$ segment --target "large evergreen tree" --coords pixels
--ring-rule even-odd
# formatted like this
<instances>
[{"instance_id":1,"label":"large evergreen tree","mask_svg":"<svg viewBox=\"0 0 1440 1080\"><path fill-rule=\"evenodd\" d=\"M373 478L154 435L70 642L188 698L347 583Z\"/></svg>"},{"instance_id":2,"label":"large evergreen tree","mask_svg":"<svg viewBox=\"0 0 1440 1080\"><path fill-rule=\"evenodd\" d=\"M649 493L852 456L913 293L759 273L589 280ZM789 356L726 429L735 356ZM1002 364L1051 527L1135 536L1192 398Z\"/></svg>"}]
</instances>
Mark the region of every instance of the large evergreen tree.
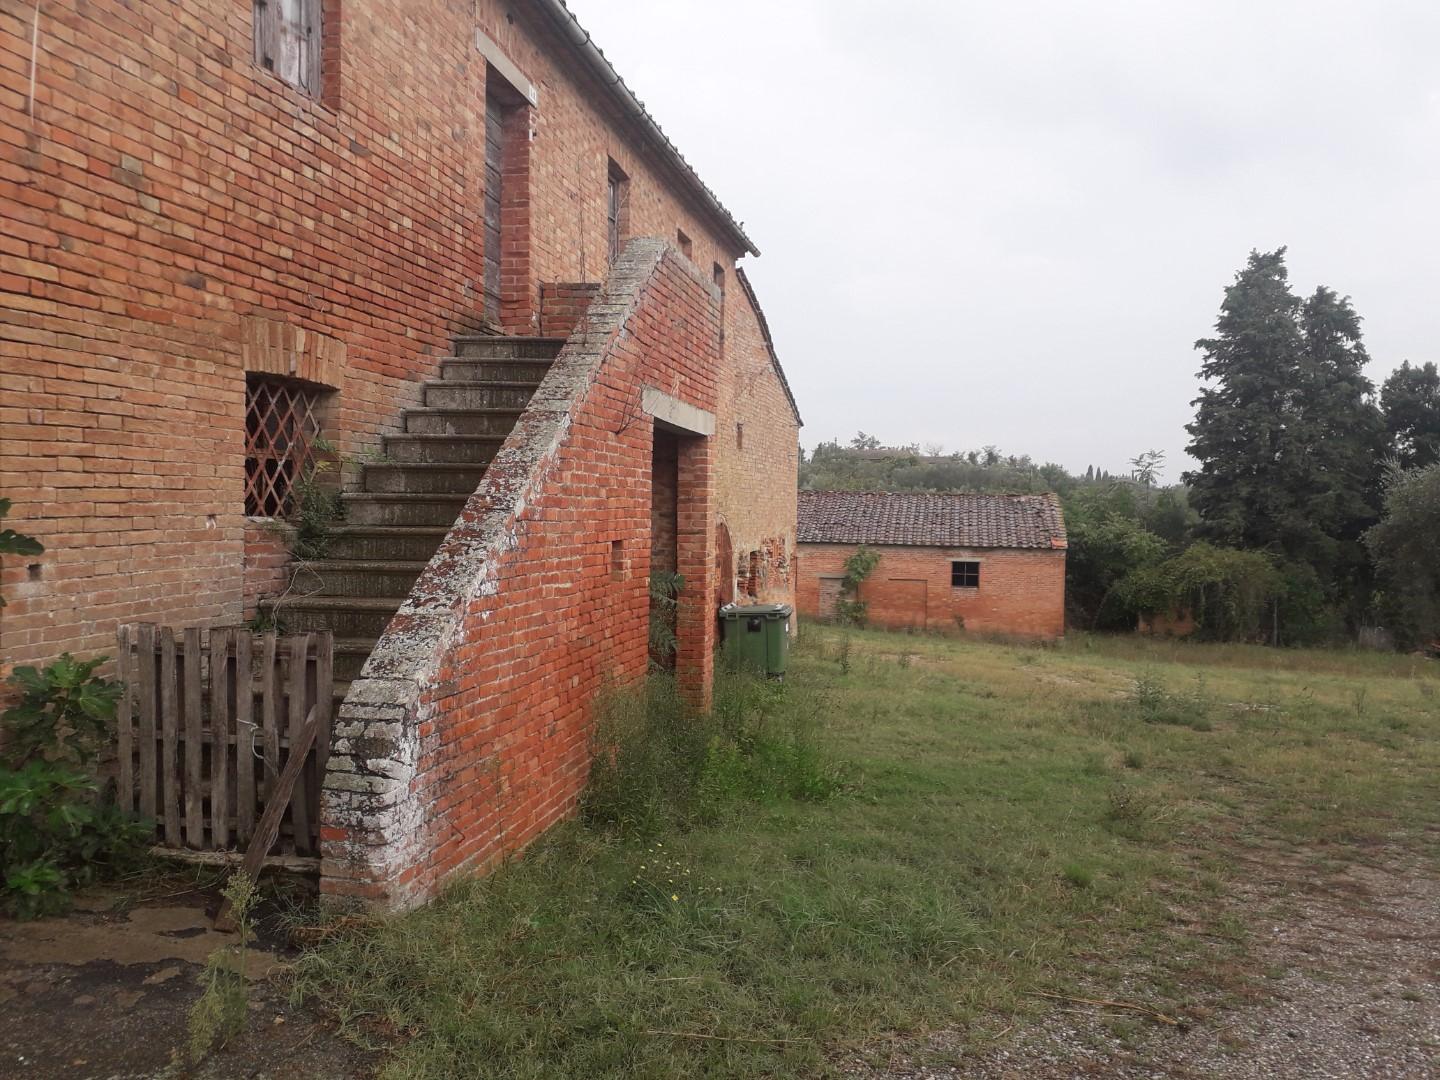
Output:
<instances>
[{"instance_id":1,"label":"large evergreen tree","mask_svg":"<svg viewBox=\"0 0 1440 1080\"><path fill-rule=\"evenodd\" d=\"M1358 317L1349 300L1322 286L1303 303L1290 289L1283 248L1269 253L1253 252L1225 294L1215 336L1196 342L1205 355L1200 374L1207 384L1196 399L1189 451L1202 465L1186 475L1202 536L1228 546L1268 550L1312 569L1338 599L1365 587L1354 575L1365 565L1359 537L1375 517L1378 460L1383 446L1383 425L1363 368L1367 360Z\"/></svg>"},{"instance_id":2,"label":"large evergreen tree","mask_svg":"<svg viewBox=\"0 0 1440 1080\"><path fill-rule=\"evenodd\" d=\"M1382 408L1393 454L1404 468L1426 467L1440 461L1440 374L1434 362L1413 366L1406 360L1383 384L1381 395Z\"/></svg>"},{"instance_id":3,"label":"large evergreen tree","mask_svg":"<svg viewBox=\"0 0 1440 1080\"><path fill-rule=\"evenodd\" d=\"M1281 475L1288 397L1297 381L1303 342L1298 322L1299 302L1289 287L1283 249L1270 253L1253 252L1225 294L1214 336L1195 343L1205 353L1199 376L1208 384L1194 401L1197 416L1186 428L1193 438L1188 450L1202 465L1186 474L1191 504L1201 516L1200 535L1227 546L1263 548L1276 544L1295 507Z\"/></svg>"}]
</instances>

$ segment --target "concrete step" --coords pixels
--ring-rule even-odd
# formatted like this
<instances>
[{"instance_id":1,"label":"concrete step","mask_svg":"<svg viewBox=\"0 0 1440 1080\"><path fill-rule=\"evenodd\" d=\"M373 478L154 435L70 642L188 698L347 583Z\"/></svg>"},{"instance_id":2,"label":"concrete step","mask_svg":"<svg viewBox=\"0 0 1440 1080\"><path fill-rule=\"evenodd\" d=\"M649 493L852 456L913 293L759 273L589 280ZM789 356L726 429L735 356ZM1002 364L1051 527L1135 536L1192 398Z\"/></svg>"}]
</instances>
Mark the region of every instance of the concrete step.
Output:
<instances>
[{"instance_id":1,"label":"concrete step","mask_svg":"<svg viewBox=\"0 0 1440 1080\"><path fill-rule=\"evenodd\" d=\"M487 359L552 359L564 344L564 339L555 338L520 336L459 335L453 340L457 357Z\"/></svg>"},{"instance_id":2,"label":"concrete step","mask_svg":"<svg viewBox=\"0 0 1440 1080\"><path fill-rule=\"evenodd\" d=\"M479 484L488 466L484 464L464 463L367 463L362 466L363 491L371 493L415 493L471 494Z\"/></svg>"},{"instance_id":3,"label":"concrete step","mask_svg":"<svg viewBox=\"0 0 1440 1080\"><path fill-rule=\"evenodd\" d=\"M294 575L291 595L313 596L384 597L408 594L426 563L419 561L320 560L298 564Z\"/></svg>"},{"instance_id":4,"label":"concrete step","mask_svg":"<svg viewBox=\"0 0 1440 1080\"><path fill-rule=\"evenodd\" d=\"M521 382L537 386L548 372L552 362L548 359L540 360L494 360L448 358L440 360L441 380L461 382Z\"/></svg>"},{"instance_id":5,"label":"concrete step","mask_svg":"<svg viewBox=\"0 0 1440 1080\"><path fill-rule=\"evenodd\" d=\"M436 408L406 409L403 414L406 434L454 434L504 437L512 430L523 410L518 408L444 409Z\"/></svg>"},{"instance_id":6,"label":"concrete step","mask_svg":"<svg viewBox=\"0 0 1440 1080\"><path fill-rule=\"evenodd\" d=\"M329 630L337 637L356 638L378 638L404 601L404 596L383 598L371 597L291 597L280 601L272 600L260 601L260 610L277 617L286 632Z\"/></svg>"},{"instance_id":7,"label":"concrete step","mask_svg":"<svg viewBox=\"0 0 1440 1080\"><path fill-rule=\"evenodd\" d=\"M448 526L417 526L405 527L374 525L357 525L352 523L332 528L326 551L327 558L333 560L412 561L426 562L433 556L448 532Z\"/></svg>"},{"instance_id":8,"label":"concrete step","mask_svg":"<svg viewBox=\"0 0 1440 1080\"><path fill-rule=\"evenodd\" d=\"M481 382L431 381L423 385L423 404L427 407L445 409L486 409L490 408L523 409L534 395L534 384L519 382Z\"/></svg>"},{"instance_id":9,"label":"concrete step","mask_svg":"<svg viewBox=\"0 0 1440 1080\"><path fill-rule=\"evenodd\" d=\"M447 434L409 435L388 435L384 437L386 456L396 463L459 463L484 465L490 462L505 440L499 436L467 436Z\"/></svg>"},{"instance_id":10,"label":"concrete step","mask_svg":"<svg viewBox=\"0 0 1440 1080\"><path fill-rule=\"evenodd\" d=\"M333 677L336 683L343 682L347 684L358 677L366 661L379 639L367 637L334 639L333 664Z\"/></svg>"},{"instance_id":11,"label":"concrete step","mask_svg":"<svg viewBox=\"0 0 1440 1080\"><path fill-rule=\"evenodd\" d=\"M468 499L468 494L360 493L345 493L342 497L347 522L357 525L452 526Z\"/></svg>"}]
</instances>

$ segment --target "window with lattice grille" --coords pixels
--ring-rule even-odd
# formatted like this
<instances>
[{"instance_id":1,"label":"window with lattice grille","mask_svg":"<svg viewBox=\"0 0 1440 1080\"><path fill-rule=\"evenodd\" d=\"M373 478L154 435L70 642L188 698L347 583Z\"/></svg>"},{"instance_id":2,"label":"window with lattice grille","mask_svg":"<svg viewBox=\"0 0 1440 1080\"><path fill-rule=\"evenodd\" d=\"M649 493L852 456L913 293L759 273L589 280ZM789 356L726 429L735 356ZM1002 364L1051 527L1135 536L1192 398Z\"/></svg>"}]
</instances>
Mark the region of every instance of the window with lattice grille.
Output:
<instances>
[{"instance_id":1,"label":"window with lattice grille","mask_svg":"<svg viewBox=\"0 0 1440 1080\"><path fill-rule=\"evenodd\" d=\"M320 434L319 415L320 391L311 385L272 376L247 375L245 513L250 516L281 517L288 515L294 485L314 463L315 444Z\"/></svg>"}]
</instances>

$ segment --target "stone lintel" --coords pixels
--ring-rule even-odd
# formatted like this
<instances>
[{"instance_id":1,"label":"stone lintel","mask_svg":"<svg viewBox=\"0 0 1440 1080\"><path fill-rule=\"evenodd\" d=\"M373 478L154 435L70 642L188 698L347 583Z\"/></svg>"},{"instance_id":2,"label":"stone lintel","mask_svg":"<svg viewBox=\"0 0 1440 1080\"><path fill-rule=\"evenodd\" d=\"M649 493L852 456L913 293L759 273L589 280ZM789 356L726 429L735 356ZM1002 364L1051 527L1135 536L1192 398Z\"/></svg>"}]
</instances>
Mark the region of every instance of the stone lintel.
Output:
<instances>
[{"instance_id":1,"label":"stone lintel","mask_svg":"<svg viewBox=\"0 0 1440 1080\"><path fill-rule=\"evenodd\" d=\"M653 387L645 386L642 391L642 409L664 427L683 434L708 437L715 433L715 414L684 402Z\"/></svg>"}]
</instances>

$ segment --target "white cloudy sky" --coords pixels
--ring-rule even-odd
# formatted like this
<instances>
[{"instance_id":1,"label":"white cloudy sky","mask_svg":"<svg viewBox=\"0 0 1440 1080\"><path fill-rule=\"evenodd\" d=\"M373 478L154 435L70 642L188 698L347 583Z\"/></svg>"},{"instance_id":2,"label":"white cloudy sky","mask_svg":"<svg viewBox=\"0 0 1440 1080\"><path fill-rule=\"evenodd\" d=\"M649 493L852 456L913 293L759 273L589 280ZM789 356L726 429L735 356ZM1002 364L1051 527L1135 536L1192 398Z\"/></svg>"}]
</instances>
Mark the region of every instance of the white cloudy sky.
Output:
<instances>
[{"instance_id":1,"label":"white cloudy sky","mask_svg":"<svg viewBox=\"0 0 1440 1080\"><path fill-rule=\"evenodd\" d=\"M1322 282L1351 295L1364 320L1376 384L1400 361L1440 358L1440 4L1431 0L739 0L570 0L570 6L647 106L764 251L748 263L805 417L804 445L864 429L888 442L939 442L952 449L992 445L1081 469L1090 463L1115 469L1145 447L1167 450L1173 475L1181 466L1199 359L1192 342L1210 330L1224 288L1250 249L1289 245L1292 280L1302 293Z\"/></svg>"}]
</instances>

